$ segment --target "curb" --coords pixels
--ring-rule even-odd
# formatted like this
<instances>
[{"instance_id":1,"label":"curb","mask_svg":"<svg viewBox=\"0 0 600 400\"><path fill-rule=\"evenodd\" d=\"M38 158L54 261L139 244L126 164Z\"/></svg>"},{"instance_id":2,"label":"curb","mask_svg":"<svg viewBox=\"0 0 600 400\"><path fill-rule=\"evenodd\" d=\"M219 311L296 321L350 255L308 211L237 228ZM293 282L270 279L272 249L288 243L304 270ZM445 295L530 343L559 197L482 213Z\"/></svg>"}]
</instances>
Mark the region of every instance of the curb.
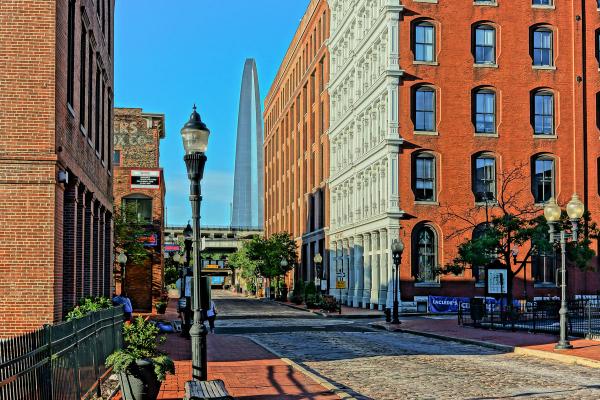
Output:
<instances>
[{"instance_id":1,"label":"curb","mask_svg":"<svg viewBox=\"0 0 600 400\"><path fill-rule=\"evenodd\" d=\"M304 307L286 303L274 300L274 302L283 306L286 306L295 309L311 313L321 317L328 318L335 318L358 319L365 319L384 318L384 315L375 315L357 314L351 315L353 314L343 314L327 313L319 311L308 309Z\"/></svg>"},{"instance_id":2,"label":"curb","mask_svg":"<svg viewBox=\"0 0 600 400\"><path fill-rule=\"evenodd\" d=\"M460 343L479 346L501 351L507 353L511 353L557 361L562 363L578 365L593 368L600 368L600 361L589 359L582 357L539 350L516 346L504 345L496 343L464 338L460 338L433 333L400 328L390 329L378 324L368 324L373 328L381 330L386 330L390 332L400 332L447 341L452 341Z\"/></svg>"},{"instance_id":3,"label":"curb","mask_svg":"<svg viewBox=\"0 0 600 400\"><path fill-rule=\"evenodd\" d=\"M285 357L275 350L269 346L259 342L253 338L245 336L254 343L270 352L280 359L285 363L289 365L293 368L297 370L336 395L341 399L352 400L357 400L356 398L346 391L338 386L323 378L313 373L297 363L290 359Z\"/></svg>"}]
</instances>

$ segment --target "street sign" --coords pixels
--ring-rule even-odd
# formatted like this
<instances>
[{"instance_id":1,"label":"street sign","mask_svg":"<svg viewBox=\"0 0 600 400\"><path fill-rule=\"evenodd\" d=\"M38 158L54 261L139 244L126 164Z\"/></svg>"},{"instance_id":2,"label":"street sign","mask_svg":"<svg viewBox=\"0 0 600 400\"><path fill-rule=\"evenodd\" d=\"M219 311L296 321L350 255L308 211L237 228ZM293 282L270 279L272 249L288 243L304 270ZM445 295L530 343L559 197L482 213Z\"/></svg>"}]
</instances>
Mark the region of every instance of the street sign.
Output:
<instances>
[{"instance_id":1,"label":"street sign","mask_svg":"<svg viewBox=\"0 0 600 400\"><path fill-rule=\"evenodd\" d=\"M345 276L346 276L344 272L339 272L336 274L337 278L345 278Z\"/></svg>"},{"instance_id":2,"label":"street sign","mask_svg":"<svg viewBox=\"0 0 600 400\"><path fill-rule=\"evenodd\" d=\"M337 280L336 283L336 289L345 289L346 287L346 281L342 280Z\"/></svg>"}]
</instances>

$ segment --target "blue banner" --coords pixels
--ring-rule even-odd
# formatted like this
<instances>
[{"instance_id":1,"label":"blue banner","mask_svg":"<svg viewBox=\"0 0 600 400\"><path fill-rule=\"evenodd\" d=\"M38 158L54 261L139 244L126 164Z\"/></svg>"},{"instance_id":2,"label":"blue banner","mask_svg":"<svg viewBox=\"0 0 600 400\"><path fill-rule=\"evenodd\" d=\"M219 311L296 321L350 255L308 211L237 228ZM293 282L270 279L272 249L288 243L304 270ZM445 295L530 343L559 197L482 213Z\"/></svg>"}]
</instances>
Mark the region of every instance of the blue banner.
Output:
<instances>
[{"instance_id":1,"label":"blue banner","mask_svg":"<svg viewBox=\"0 0 600 400\"><path fill-rule=\"evenodd\" d=\"M470 298L466 297L458 297L436 296L428 296L428 309L429 313L454 313L458 312L459 302L466 303L468 304Z\"/></svg>"}]
</instances>

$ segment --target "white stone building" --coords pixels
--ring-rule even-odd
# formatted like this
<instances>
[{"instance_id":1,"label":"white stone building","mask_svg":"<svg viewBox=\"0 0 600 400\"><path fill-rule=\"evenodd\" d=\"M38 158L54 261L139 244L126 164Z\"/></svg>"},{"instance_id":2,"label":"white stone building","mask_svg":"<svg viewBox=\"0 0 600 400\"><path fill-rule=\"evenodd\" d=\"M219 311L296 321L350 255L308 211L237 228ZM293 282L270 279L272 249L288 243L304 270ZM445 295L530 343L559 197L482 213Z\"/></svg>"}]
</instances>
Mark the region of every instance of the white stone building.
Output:
<instances>
[{"instance_id":1,"label":"white stone building","mask_svg":"<svg viewBox=\"0 0 600 400\"><path fill-rule=\"evenodd\" d=\"M358 307L382 308L391 306L393 266L389 249L392 241L399 237L401 211L398 199L398 152L402 141L398 133L398 84L402 73L398 64L398 26L402 7L399 0L330 0L331 18L331 32L329 42L331 65L329 89L331 106L329 137L330 143L330 229L329 233L330 253L330 280L331 294L340 298L346 304ZM336 273L345 273L347 288L342 290L335 289Z\"/></svg>"}]
</instances>

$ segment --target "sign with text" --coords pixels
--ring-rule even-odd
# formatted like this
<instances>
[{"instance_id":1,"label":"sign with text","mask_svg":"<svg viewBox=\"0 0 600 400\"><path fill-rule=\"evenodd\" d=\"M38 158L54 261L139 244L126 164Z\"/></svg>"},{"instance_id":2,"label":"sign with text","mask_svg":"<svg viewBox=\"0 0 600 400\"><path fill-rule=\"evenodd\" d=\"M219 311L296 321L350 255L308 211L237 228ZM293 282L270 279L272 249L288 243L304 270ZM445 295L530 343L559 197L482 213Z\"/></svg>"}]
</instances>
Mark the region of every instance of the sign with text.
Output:
<instances>
[{"instance_id":1,"label":"sign with text","mask_svg":"<svg viewBox=\"0 0 600 400\"><path fill-rule=\"evenodd\" d=\"M492 295L500 295L508 293L508 270L505 268L489 268L486 270L487 276L487 294Z\"/></svg>"},{"instance_id":2,"label":"sign with text","mask_svg":"<svg viewBox=\"0 0 600 400\"><path fill-rule=\"evenodd\" d=\"M145 247L152 247L157 246L158 242L158 236L155 232L150 234L141 236L138 237L138 241L142 242Z\"/></svg>"},{"instance_id":3,"label":"sign with text","mask_svg":"<svg viewBox=\"0 0 600 400\"><path fill-rule=\"evenodd\" d=\"M451 313L458 312L459 307L459 303L468 303L470 299L467 297L458 297L436 296L428 296L428 309L429 313Z\"/></svg>"},{"instance_id":4,"label":"sign with text","mask_svg":"<svg viewBox=\"0 0 600 400\"><path fill-rule=\"evenodd\" d=\"M156 170L131 170L131 189L160 189L160 171Z\"/></svg>"},{"instance_id":5,"label":"sign with text","mask_svg":"<svg viewBox=\"0 0 600 400\"><path fill-rule=\"evenodd\" d=\"M346 281L342 280L337 280L336 283L336 289L345 289L346 287Z\"/></svg>"}]
</instances>

